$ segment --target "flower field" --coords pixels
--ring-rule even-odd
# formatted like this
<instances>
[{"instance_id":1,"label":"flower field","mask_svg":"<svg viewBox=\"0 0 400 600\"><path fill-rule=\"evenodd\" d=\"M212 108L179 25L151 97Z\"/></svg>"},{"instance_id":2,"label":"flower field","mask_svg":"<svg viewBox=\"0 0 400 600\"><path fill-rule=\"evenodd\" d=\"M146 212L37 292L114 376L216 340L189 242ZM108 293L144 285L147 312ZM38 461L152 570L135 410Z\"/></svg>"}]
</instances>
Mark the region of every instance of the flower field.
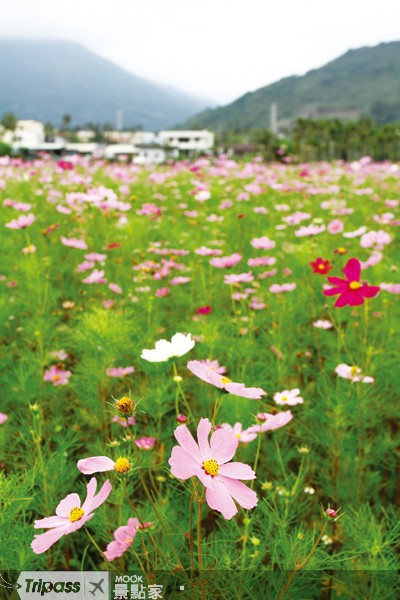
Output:
<instances>
[{"instance_id":1,"label":"flower field","mask_svg":"<svg viewBox=\"0 0 400 600\"><path fill-rule=\"evenodd\" d=\"M233 161L224 156L151 168L75 158L70 161L0 159L1 250L0 283L1 288L0 541L1 572L44 570L97 570L143 574L148 595L121 591L121 598L148 598L392 599L400 596L399 581L398 456L400 287L398 228L400 224L400 166L363 159L353 163L293 165Z\"/></svg>"}]
</instances>

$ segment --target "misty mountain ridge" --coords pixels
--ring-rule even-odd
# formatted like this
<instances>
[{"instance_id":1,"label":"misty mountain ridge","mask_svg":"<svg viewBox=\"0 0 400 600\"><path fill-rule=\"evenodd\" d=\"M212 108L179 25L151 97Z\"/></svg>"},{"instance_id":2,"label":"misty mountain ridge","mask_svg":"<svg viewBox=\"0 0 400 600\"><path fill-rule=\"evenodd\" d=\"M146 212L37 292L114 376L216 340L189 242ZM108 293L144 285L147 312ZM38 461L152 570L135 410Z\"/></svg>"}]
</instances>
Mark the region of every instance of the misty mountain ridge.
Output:
<instances>
[{"instance_id":1,"label":"misty mountain ridge","mask_svg":"<svg viewBox=\"0 0 400 600\"><path fill-rule=\"evenodd\" d=\"M63 115L70 114L72 118L71 125L84 125L88 123L115 124L117 111L122 111L123 127L140 126L144 129L157 130L170 127L204 109L210 102L191 96L166 85L157 83L132 74L108 60L100 57L79 44L65 41L45 41L14 39L1 39L0 44L0 115L10 111L20 119L36 119L43 122L52 122L56 127L61 124Z\"/></svg>"}]
</instances>

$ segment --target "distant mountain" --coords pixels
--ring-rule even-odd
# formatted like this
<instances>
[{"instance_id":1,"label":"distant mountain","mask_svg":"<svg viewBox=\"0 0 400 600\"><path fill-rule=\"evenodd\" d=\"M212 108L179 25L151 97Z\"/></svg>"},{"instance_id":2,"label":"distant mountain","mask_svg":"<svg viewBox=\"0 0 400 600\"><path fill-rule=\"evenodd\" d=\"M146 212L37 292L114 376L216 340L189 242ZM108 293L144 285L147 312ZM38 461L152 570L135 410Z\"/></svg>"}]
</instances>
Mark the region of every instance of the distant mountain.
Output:
<instances>
[{"instance_id":1,"label":"distant mountain","mask_svg":"<svg viewBox=\"0 0 400 600\"><path fill-rule=\"evenodd\" d=\"M171 127L206 107L206 101L195 98L163 85L152 82L129 73L111 62L96 55L80 45L62 41L4 40L0 41L0 116L8 111L14 112L19 119L37 119L44 122L49 121L59 127L63 115L69 113L72 117L71 125L83 125L89 122L103 124L107 122L116 125L116 110L122 110L123 126L141 125L143 129L156 130Z\"/></svg>"},{"instance_id":2,"label":"distant mountain","mask_svg":"<svg viewBox=\"0 0 400 600\"><path fill-rule=\"evenodd\" d=\"M330 118L355 119L361 116L369 116L378 123L385 123L400 120L400 42L391 42L349 51L337 59L318 69L312 70L302 76L291 76L247 94L228 105L200 113L186 122L184 126L200 128L207 127L216 131L244 128L256 129L270 127L270 108L272 103L277 103L279 125L288 125L299 117L318 119Z\"/></svg>"}]
</instances>

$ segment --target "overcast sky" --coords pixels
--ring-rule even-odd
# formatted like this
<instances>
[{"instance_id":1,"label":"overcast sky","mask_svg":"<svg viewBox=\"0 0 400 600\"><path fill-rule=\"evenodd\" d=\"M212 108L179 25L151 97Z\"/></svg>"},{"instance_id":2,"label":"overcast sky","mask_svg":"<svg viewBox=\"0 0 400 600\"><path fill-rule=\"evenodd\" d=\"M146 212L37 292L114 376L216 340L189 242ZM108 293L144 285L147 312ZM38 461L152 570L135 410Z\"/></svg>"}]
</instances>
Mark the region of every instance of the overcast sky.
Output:
<instances>
[{"instance_id":1,"label":"overcast sky","mask_svg":"<svg viewBox=\"0 0 400 600\"><path fill-rule=\"evenodd\" d=\"M293 74L302 74L339 56L349 49L386 41L400 40L400 0L134 0L0 0L0 37L61 39L79 42L98 54L111 60L133 73L159 82L168 84L195 95L209 98L220 104L229 102L243 94Z\"/></svg>"}]
</instances>

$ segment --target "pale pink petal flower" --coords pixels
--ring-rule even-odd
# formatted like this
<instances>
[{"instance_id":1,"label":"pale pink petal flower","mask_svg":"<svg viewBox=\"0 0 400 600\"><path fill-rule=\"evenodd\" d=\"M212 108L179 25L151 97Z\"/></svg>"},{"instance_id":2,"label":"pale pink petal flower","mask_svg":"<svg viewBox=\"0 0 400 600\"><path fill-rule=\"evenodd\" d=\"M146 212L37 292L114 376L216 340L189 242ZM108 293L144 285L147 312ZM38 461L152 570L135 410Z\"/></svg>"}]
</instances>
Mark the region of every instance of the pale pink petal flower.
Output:
<instances>
[{"instance_id":1,"label":"pale pink petal flower","mask_svg":"<svg viewBox=\"0 0 400 600\"><path fill-rule=\"evenodd\" d=\"M229 520L238 512L234 500L244 508L250 509L257 505L258 500L255 492L245 485L238 479L255 479L255 473L249 466L238 462L229 463L236 451L239 441L234 434L221 428L213 432L209 443L208 438L211 431L211 422L207 419L200 419L197 431L197 444L185 424L177 427L174 434L179 444L173 448L169 462L172 474L176 477L184 480L196 475L206 488L206 501L210 508L221 512L224 517Z\"/></svg>"},{"instance_id":2,"label":"pale pink petal flower","mask_svg":"<svg viewBox=\"0 0 400 600\"><path fill-rule=\"evenodd\" d=\"M8 419L8 415L4 413L0 413L0 425L4 424Z\"/></svg>"},{"instance_id":3,"label":"pale pink petal flower","mask_svg":"<svg viewBox=\"0 0 400 600\"><path fill-rule=\"evenodd\" d=\"M94 510L100 506L108 497L112 490L112 486L108 480L104 483L97 495L95 493L97 485L97 480L93 477L89 482L87 486L87 495L82 507L79 496L75 493L70 494L59 503L56 509L56 516L50 517L35 521L34 528L46 528L50 530L37 536L32 540L31 547L34 553L40 554L46 551L64 535L67 535L79 529L89 520L94 516Z\"/></svg>"},{"instance_id":4,"label":"pale pink petal flower","mask_svg":"<svg viewBox=\"0 0 400 600\"><path fill-rule=\"evenodd\" d=\"M290 390L284 390L280 392L274 394L273 398L276 404L294 406L292 405L302 404L304 401L300 394L300 390L297 388Z\"/></svg>"},{"instance_id":5,"label":"pale pink petal flower","mask_svg":"<svg viewBox=\"0 0 400 600\"><path fill-rule=\"evenodd\" d=\"M234 395L251 399L260 399L266 392L261 388L246 388L244 384L232 382L231 380L217 373L212 369L198 361L194 360L187 363L187 368L195 375L204 381L216 387Z\"/></svg>"},{"instance_id":6,"label":"pale pink petal flower","mask_svg":"<svg viewBox=\"0 0 400 600\"><path fill-rule=\"evenodd\" d=\"M127 549L131 546L136 535L139 524L138 518L130 518L126 526L119 527L114 533L114 540L107 545L107 549L103 553L107 560L111 561L122 556Z\"/></svg>"}]
</instances>

